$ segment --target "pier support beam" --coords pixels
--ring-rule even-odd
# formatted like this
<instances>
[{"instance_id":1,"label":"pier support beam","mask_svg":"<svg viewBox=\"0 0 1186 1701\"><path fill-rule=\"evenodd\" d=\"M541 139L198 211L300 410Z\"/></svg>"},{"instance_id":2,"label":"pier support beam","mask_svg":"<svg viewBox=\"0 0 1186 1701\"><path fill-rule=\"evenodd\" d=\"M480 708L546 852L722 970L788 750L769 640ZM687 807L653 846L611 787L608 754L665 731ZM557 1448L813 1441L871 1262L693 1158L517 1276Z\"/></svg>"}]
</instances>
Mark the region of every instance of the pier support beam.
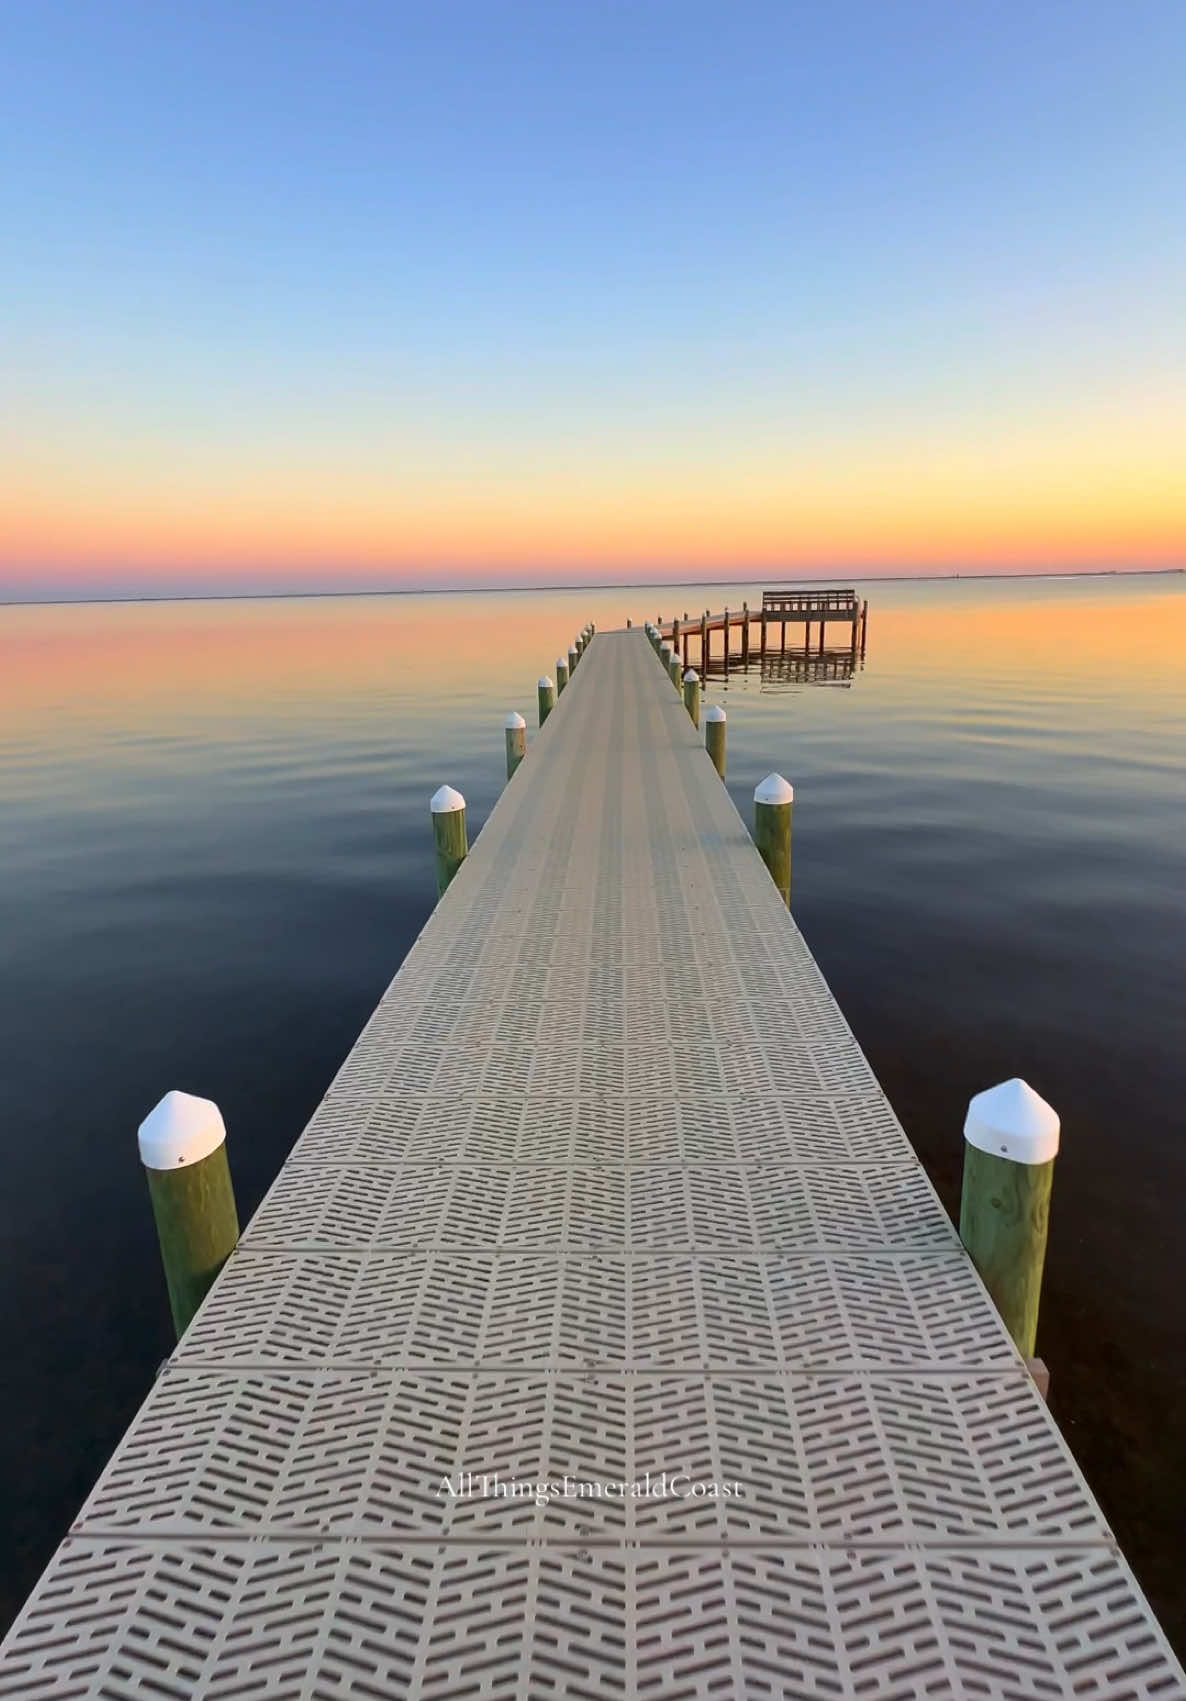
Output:
<instances>
[{"instance_id":1,"label":"pier support beam","mask_svg":"<svg viewBox=\"0 0 1186 1701\"><path fill-rule=\"evenodd\" d=\"M226 1131L220 1111L214 1102L173 1090L162 1099L138 1129L139 1154L146 1173L175 1330L179 1340L240 1237L237 1212L226 1152Z\"/></svg>"},{"instance_id":2,"label":"pier support beam","mask_svg":"<svg viewBox=\"0 0 1186 1701\"><path fill-rule=\"evenodd\" d=\"M683 697L685 706L694 726L699 728L700 716L701 685L699 675L690 667L683 675Z\"/></svg>"},{"instance_id":3,"label":"pier support beam","mask_svg":"<svg viewBox=\"0 0 1186 1701\"><path fill-rule=\"evenodd\" d=\"M468 853L465 799L459 792L447 785L442 785L430 800L435 842L438 889L440 895L444 894Z\"/></svg>"},{"instance_id":4,"label":"pier support beam","mask_svg":"<svg viewBox=\"0 0 1186 1701\"><path fill-rule=\"evenodd\" d=\"M768 868L784 900L789 908L791 879L791 832L793 788L781 775L771 774L756 788L754 793L755 819L754 837L757 848Z\"/></svg>"},{"instance_id":5,"label":"pier support beam","mask_svg":"<svg viewBox=\"0 0 1186 1701\"><path fill-rule=\"evenodd\" d=\"M510 712L504 722L506 758L506 776L509 781L526 754L526 723L523 717L516 712Z\"/></svg>"},{"instance_id":6,"label":"pier support beam","mask_svg":"<svg viewBox=\"0 0 1186 1701\"><path fill-rule=\"evenodd\" d=\"M545 675L540 678L537 683L538 719L538 724L542 728L556 702L556 686L550 677Z\"/></svg>"},{"instance_id":7,"label":"pier support beam","mask_svg":"<svg viewBox=\"0 0 1186 1701\"><path fill-rule=\"evenodd\" d=\"M1060 1120L1052 1108L1021 1079L1014 1079L980 1093L970 1101L964 1128L965 1144L960 1229L961 1238L1021 1355L1033 1358L1046 1246L1054 1161L1059 1146Z\"/></svg>"},{"instance_id":8,"label":"pier support beam","mask_svg":"<svg viewBox=\"0 0 1186 1701\"><path fill-rule=\"evenodd\" d=\"M706 750L723 781L726 775L726 713L723 707L714 704L708 706L704 713Z\"/></svg>"}]
</instances>

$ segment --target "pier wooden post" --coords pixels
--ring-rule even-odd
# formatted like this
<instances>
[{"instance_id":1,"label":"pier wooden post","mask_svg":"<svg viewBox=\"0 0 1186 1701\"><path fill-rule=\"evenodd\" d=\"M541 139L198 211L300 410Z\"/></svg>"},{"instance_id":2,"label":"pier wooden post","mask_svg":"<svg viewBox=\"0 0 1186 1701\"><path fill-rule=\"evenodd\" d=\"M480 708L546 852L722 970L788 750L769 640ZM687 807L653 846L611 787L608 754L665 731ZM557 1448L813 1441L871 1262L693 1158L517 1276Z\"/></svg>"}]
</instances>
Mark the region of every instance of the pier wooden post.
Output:
<instances>
[{"instance_id":1,"label":"pier wooden post","mask_svg":"<svg viewBox=\"0 0 1186 1701\"><path fill-rule=\"evenodd\" d=\"M568 682L569 670L567 659L563 657L558 657L555 665L556 669L556 690L558 695L564 691Z\"/></svg>"},{"instance_id":2,"label":"pier wooden post","mask_svg":"<svg viewBox=\"0 0 1186 1701\"><path fill-rule=\"evenodd\" d=\"M754 791L755 818L754 841L783 898L789 908L791 879L791 825L793 798L793 786L778 774L770 774Z\"/></svg>"},{"instance_id":3,"label":"pier wooden post","mask_svg":"<svg viewBox=\"0 0 1186 1701\"><path fill-rule=\"evenodd\" d=\"M767 648L767 617L764 607L760 619L760 662L765 660Z\"/></svg>"},{"instance_id":4,"label":"pier wooden post","mask_svg":"<svg viewBox=\"0 0 1186 1701\"><path fill-rule=\"evenodd\" d=\"M743 668L748 668L749 658L750 632L750 614L747 601L743 605L742 622L742 662Z\"/></svg>"},{"instance_id":5,"label":"pier wooden post","mask_svg":"<svg viewBox=\"0 0 1186 1701\"><path fill-rule=\"evenodd\" d=\"M1060 1119L1050 1106L1021 1079L1012 1079L972 1098L966 1117L960 1236L1022 1357L1033 1358L1045 1255L1054 1161L1059 1145Z\"/></svg>"},{"instance_id":6,"label":"pier wooden post","mask_svg":"<svg viewBox=\"0 0 1186 1701\"><path fill-rule=\"evenodd\" d=\"M556 688L550 676L542 676L537 683L538 717L538 724L542 728L556 702Z\"/></svg>"},{"instance_id":7,"label":"pier wooden post","mask_svg":"<svg viewBox=\"0 0 1186 1701\"><path fill-rule=\"evenodd\" d=\"M699 728L700 716L701 685L699 675L690 667L683 675L683 696L685 707L695 727Z\"/></svg>"},{"instance_id":8,"label":"pier wooden post","mask_svg":"<svg viewBox=\"0 0 1186 1701\"><path fill-rule=\"evenodd\" d=\"M568 672L570 681L575 671L579 658L579 654L574 644L570 645L568 651Z\"/></svg>"},{"instance_id":9,"label":"pier wooden post","mask_svg":"<svg viewBox=\"0 0 1186 1701\"><path fill-rule=\"evenodd\" d=\"M516 712L510 712L504 722L506 758L506 776L509 781L526 754L526 723L523 717Z\"/></svg>"},{"instance_id":10,"label":"pier wooden post","mask_svg":"<svg viewBox=\"0 0 1186 1701\"><path fill-rule=\"evenodd\" d=\"M668 666L669 676L678 695L681 691L681 663L678 651L673 651L670 656Z\"/></svg>"},{"instance_id":11,"label":"pier wooden post","mask_svg":"<svg viewBox=\"0 0 1186 1701\"><path fill-rule=\"evenodd\" d=\"M707 707L704 714L706 750L723 781L726 775L726 713L723 707L713 704Z\"/></svg>"},{"instance_id":12,"label":"pier wooden post","mask_svg":"<svg viewBox=\"0 0 1186 1701\"><path fill-rule=\"evenodd\" d=\"M862 604L861 621L860 658L864 662L866 652L868 605L867 598Z\"/></svg>"},{"instance_id":13,"label":"pier wooden post","mask_svg":"<svg viewBox=\"0 0 1186 1701\"><path fill-rule=\"evenodd\" d=\"M443 895L463 862L468 852L465 799L459 792L444 784L433 796L430 802L435 841L438 893Z\"/></svg>"},{"instance_id":14,"label":"pier wooden post","mask_svg":"<svg viewBox=\"0 0 1186 1701\"><path fill-rule=\"evenodd\" d=\"M663 640L659 647L659 658L666 672L670 675L673 652L669 641Z\"/></svg>"},{"instance_id":15,"label":"pier wooden post","mask_svg":"<svg viewBox=\"0 0 1186 1701\"><path fill-rule=\"evenodd\" d=\"M225 1124L214 1102L173 1090L162 1099L137 1130L139 1154L146 1173L175 1330L179 1340L240 1237L237 1212L227 1157Z\"/></svg>"}]
</instances>

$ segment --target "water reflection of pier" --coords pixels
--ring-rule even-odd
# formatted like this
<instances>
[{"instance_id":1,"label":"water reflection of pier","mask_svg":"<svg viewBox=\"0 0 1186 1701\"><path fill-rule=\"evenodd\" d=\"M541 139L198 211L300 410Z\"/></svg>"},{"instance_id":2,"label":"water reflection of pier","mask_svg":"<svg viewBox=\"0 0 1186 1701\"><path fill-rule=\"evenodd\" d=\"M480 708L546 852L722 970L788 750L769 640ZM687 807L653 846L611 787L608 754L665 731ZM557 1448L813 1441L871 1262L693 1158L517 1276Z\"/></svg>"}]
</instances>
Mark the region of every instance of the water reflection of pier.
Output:
<instances>
[{"instance_id":1,"label":"water reflection of pier","mask_svg":"<svg viewBox=\"0 0 1186 1701\"><path fill-rule=\"evenodd\" d=\"M856 672L863 667L863 660L848 647L804 655L802 651L768 654L763 658L754 653L745 661L739 651L730 656L713 656L703 665L693 662L704 680L728 682L732 677L757 678L762 690L786 690L805 685L822 685L851 688Z\"/></svg>"}]
</instances>

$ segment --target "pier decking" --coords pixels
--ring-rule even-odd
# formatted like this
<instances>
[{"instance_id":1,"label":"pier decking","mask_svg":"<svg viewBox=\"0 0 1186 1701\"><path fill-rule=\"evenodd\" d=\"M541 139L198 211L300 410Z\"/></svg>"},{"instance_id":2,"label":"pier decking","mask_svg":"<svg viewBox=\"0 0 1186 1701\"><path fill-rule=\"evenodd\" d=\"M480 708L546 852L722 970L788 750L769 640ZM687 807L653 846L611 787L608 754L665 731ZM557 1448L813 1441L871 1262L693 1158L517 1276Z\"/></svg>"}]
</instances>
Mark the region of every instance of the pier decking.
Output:
<instances>
[{"instance_id":1,"label":"pier decking","mask_svg":"<svg viewBox=\"0 0 1186 1701\"><path fill-rule=\"evenodd\" d=\"M520 1697L1183 1697L1186 1685L1089 1492L643 633L598 634L10 1634L0 1658L0 1696ZM589 1484L591 1493L448 1495L468 1471L515 1481ZM740 1493L694 1494L691 1484L738 1485Z\"/></svg>"}]
</instances>

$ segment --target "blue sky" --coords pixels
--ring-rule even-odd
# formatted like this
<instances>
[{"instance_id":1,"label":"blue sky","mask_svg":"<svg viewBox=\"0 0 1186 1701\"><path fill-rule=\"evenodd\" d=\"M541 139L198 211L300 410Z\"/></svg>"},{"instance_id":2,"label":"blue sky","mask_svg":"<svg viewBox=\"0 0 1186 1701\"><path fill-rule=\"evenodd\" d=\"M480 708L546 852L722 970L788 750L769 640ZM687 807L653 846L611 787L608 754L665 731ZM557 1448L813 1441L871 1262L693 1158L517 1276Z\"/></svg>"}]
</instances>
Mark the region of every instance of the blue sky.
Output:
<instances>
[{"instance_id":1,"label":"blue sky","mask_svg":"<svg viewBox=\"0 0 1186 1701\"><path fill-rule=\"evenodd\" d=\"M0 572L9 581L265 575L461 573L666 567L703 537L707 565L852 556L898 569L932 533L958 566L981 546L952 528L954 509L1013 518L995 544L1010 561L1099 552L1169 560L1185 535L1165 438L1185 425L1186 6L1181 4L495 5L50 4L0 6L0 218L9 236L0 277L5 415ZM917 484L917 508L903 508L895 486Z\"/></svg>"}]
</instances>

